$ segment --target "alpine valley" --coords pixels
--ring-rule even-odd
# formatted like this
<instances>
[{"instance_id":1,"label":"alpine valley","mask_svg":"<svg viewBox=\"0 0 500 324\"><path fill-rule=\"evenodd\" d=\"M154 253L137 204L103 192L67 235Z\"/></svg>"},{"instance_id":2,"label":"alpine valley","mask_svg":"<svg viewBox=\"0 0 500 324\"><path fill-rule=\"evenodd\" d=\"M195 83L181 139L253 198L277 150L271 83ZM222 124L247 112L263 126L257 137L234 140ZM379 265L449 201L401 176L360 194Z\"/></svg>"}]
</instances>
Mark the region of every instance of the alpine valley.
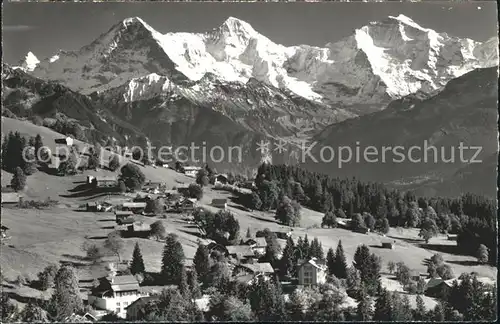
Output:
<instances>
[{"instance_id":1,"label":"alpine valley","mask_svg":"<svg viewBox=\"0 0 500 324\"><path fill-rule=\"evenodd\" d=\"M67 118L83 126L86 139L103 144L173 146L196 144L242 147L243 163L213 163L219 171L253 171L263 158L256 145L261 140L285 140L290 143L306 140L326 145L352 144L357 141L367 145L409 145L426 139L437 145L457 145L461 142L484 147L481 157L496 162L497 142L496 116L498 73L498 38L493 38L485 42L463 39L422 27L406 16L401 15L361 26L344 39L318 47L305 45L285 46L275 43L242 20L230 17L215 29L202 33L160 33L140 18L129 18L119 22L91 43L76 51L59 51L49 58L39 60L31 51L16 67L2 66L2 116L33 119L35 115L49 120ZM465 174L471 167L462 162L441 166L430 164L376 165L356 164L340 169L336 166L307 162L305 166L314 170L342 176L353 176L448 195L455 194L458 179L454 174ZM294 163L299 146L292 143L284 154L273 153L269 158L274 162ZM487 185L489 195L494 195L493 186ZM462 176L463 182L472 177Z\"/></svg>"}]
</instances>

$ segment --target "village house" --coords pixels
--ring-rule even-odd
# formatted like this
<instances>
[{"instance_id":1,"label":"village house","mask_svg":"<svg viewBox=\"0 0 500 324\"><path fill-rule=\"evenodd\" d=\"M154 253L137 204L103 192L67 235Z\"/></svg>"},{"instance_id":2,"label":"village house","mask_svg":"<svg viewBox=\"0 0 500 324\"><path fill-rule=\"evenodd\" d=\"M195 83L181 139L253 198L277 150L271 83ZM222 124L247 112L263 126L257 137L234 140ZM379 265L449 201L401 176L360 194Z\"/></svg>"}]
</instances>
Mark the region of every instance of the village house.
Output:
<instances>
[{"instance_id":1,"label":"village house","mask_svg":"<svg viewBox=\"0 0 500 324\"><path fill-rule=\"evenodd\" d=\"M99 206L97 202L88 202L86 205L86 211L89 212L97 212Z\"/></svg>"},{"instance_id":2,"label":"village house","mask_svg":"<svg viewBox=\"0 0 500 324\"><path fill-rule=\"evenodd\" d=\"M190 212L194 210L196 206L197 202L198 201L194 198L186 198L181 201L177 202L175 207L178 212Z\"/></svg>"},{"instance_id":3,"label":"village house","mask_svg":"<svg viewBox=\"0 0 500 324\"><path fill-rule=\"evenodd\" d=\"M270 276L266 276L262 274L247 274L243 273L233 277L233 281L234 279L235 281L249 286L254 284L259 281L258 280L262 278L265 282L271 279L271 277Z\"/></svg>"},{"instance_id":4,"label":"village house","mask_svg":"<svg viewBox=\"0 0 500 324\"><path fill-rule=\"evenodd\" d=\"M139 214L144 211L144 210L146 207L146 202L124 202L122 205L122 210L126 210L131 211L134 213Z\"/></svg>"},{"instance_id":5,"label":"village house","mask_svg":"<svg viewBox=\"0 0 500 324\"><path fill-rule=\"evenodd\" d=\"M321 284L326 282L327 267L324 262L319 260L316 258L312 258L306 261L301 259L298 264L298 281L299 285L305 285L303 286L312 285L316 285Z\"/></svg>"},{"instance_id":6,"label":"village house","mask_svg":"<svg viewBox=\"0 0 500 324\"><path fill-rule=\"evenodd\" d=\"M211 205L214 207L222 209L226 209L227 207L227 199L213 199Z\"/></svg>"},{"instance_id":7,"label":"village house","mask_svg":"<svg viewBox=\"0 0 500 324\"><path fill-rule=\"evenodd\" d=\"M431 279L426 279L425 294L430 297L439 298L443 298L449 295L453 286L455 281L459 284L461 284L462 280L455 278L445 280L441 278L429 278ZM495 281L487 277L476 277L478 281L482 284L483 291L486 292L490 289L495 285Z\"/></svg>"},{"instance_id":8,"label":"village house","mask_svg":"<svg viewBox=\"0 0 500 324\"><path fill-rule=\"evenodd\" d=\"M57 173L59 168L61 164L61 157L57 156L51 156L50 161L46 166L49 171L53 173Z\"/></svg>"},{"instance_id":9,"label":"village house","mask_svg":"<svg viewBox=\"0 0 500 324\"><path fill-rule=\"evenodd\" d=\"M292 235L292 231L276 231L272 232L277 235L275 236L280 239L285 239L285 240ZM259 233L256 233L261 235L259 235L261 238L263 234L264 236L263 232Z\"/></svg>"},{"instance_id":10,"label":"village house","mask_svg":"<svg viewBox=\"0 0 500 324\"><path fill-rule=\"evenodd\" d=\"M122 276L110 276L99 279L99 285L93 288L88 297L88 303L97 309L102 309L114 312L121 318L126 318L126 308L136 300L142 297L148 296L148 294L140 291L139 283L135 277L131 275L124 275Z\"/></svg>"},{"instance_id":11,"label":"village house","mask_svg":"<svg viewBox=\"0 0 500 324\"><path fill-rule=\"evenodd\" d=\"M118 180L116 176L101 176L103 177L89 175L88 177L87 175L87 184L91 184L96 187L116 187L118 183Z\"/></svg>"},{"instance_id":12,"label":"village house","mask_svg":"<svg viewBox=\"0 0 500 324\"><path fill-rule=\"evenodd\" d=\"M227 256L228 256L236 260L242 261L244 262L249 259L255 258L255 254L253 250L250 246L246 245L234 245L230 246L226 246L227 252Z\"/></svg>"},{"instance_id":13,"label":"village house","mask_svg":"<svg viewBox=\"0 0 500 324\"><path fill-rule=\"evenodd\" d=\"M188 192L189 184L181 183L176 185L176 190L177 190L179 194L186 196L188 195Z\"/></svg>"},{"instance_id":14,"label":"village house","mask_svg":"<svg viewBox=\"0 0 500 324\"><path fill-rule=\"evenodd\" d=\"M261 263L250 261L252 262L236 265L233 271L233 276L239 276L245 274L249 274L256 275L260 274L268 277L274 274L274 269L271 264L267 262L263 263Z\"/></svg>"},{"instance_id":15,"label":"village house","mask_svg":"<svg viewBox=\"0 0 500 324\"><path fill-rule=\"evenodd\" d=\"M119 210L115 211L116 222L118 225L129 224L130 224L134 222L134 218L132 217L133 213L130 211L122 211Z\"/></svg>"},{"instance_id":16,"label":"village house","mask_svg":"<svg viewBox=\"0 0 500 324\"><path fill-rule=\"evenodd\" d=\"M70 137L67 137L63 138L59 138L55 139L55 143L57 144L69 146L73 146L74 144L74 139Z\"/></svg>"},{"instance_id":17,"label":"village house","mask_svg":"<svg viewBox=\"0 0 500 324\"><path fill-rule=\"evenodd\" d=\"M149 303L153 302L157 302L159 300L160 296L156 295L154 296L149 296L141 297L126 307L126 319L129 321L136 321L140 319L144 318L145 314L146 307Z\"/></svg>"},{"instance_id":18,"label":"village house","mask_svg":"<svg viewBox=\"0 0 500 324\"><path fill-rule=\"evenodd\" d=\"M128 224L127 229L127 233L126 231L125 236L130 237L138 237L145 238L149 237L150 231L150 225L145 223L141 221L135 221L131 224Z\"/></svg>"},{"instance_id":19,"label":"village house","mask_svg":"<svg viewBox=\"0 0 500 324\"><path fill-rule=\"evenodd\" d=\"M19 193L15 192L2 192L1 195L1 205L3 206L8 205L12 205L19 204L19 203L22 198L22 197Z\"/></svg>"},{"instance_id":20,"label":"village house","mask_svg":"<svg viewBox=\"0 0 500 324\"><path fill-rule=\"evenodd\" d=\"M410 270L410 279L414 281L418 281L421 278L425 279L429 276L428 275L427 273L421 273L418 271L414 270Z\"/></svg>"},{"instance_id":21,"label":"village house","mask_svg":"<svg viewBox=\"0 0 500 324\"><path fill-rule=\"evenodd\" d=\"M201 170L201 168L200 167L192 166L186 166L182 168L185 175L191 177L195 178L196 177L199 170Z\"/></svg>"},{"instance_id":22,"label":"village house","mask_svg":"<svg viewBox=\"0 0 500 324\"><path fill-rule=\"evenodd\" d=\"M393 242L382 242L382 248L391 249L393 249L395 245L395 241Z\"/></svg>"},{"instance_id":23,"label":"village house","mask_svg":"<svg viewBox=\"0 0 500 324\"><path fill-rule=\"evenodd\" d=\"M217 174L214 178L214 185L216 186L220 186L228 184L228 178L226 174Z\"/></svg>"},{"instance_id":24,"label":"village house","mask_svg":"<svg viewBox=\"0 0 500 324\"><path fill-rule=\"evenodd\" d=\"M247 239L244 243L245 245L249 245L255 253L261 255L265 254L265 252L267 245L267 241L265 237L255 237L257 238L253 238Z\"/></svg>"}]
</instances>

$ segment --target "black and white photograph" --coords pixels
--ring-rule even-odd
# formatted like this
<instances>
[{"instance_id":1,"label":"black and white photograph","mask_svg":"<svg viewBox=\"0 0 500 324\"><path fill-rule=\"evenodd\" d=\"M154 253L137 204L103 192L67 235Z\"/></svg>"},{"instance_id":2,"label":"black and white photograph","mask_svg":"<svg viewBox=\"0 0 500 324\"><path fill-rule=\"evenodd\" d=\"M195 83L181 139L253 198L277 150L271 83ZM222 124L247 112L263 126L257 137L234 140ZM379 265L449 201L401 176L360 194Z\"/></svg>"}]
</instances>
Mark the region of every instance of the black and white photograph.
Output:
<instances>
[{"instance_id":1,"label":"black and white photograph","mask_svg":"<svg viewBox=\"0 0 500 324\"><path fill-rule=\"evenodd\" d=\"M497 206L499 42L497 4L492 1L343 2L138 2L65 3L3 2L2 21L0 323L187 322L414 322L495 322L497 318Z\"/></svg>"}]
</instances>

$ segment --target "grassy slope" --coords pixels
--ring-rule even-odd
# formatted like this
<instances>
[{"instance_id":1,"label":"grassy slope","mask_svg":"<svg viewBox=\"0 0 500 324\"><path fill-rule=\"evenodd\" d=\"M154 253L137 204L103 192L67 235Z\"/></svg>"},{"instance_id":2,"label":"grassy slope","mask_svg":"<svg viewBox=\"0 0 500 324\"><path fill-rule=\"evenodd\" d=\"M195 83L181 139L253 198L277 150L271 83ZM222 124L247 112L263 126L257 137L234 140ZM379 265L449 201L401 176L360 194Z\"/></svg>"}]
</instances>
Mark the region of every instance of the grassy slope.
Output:
<instances>
[{"instance_id":1,"label":"grassy slope","mask_svg":"<svg viewBox=\"0 0 500 324\"><path fill-rule=\"evenodd\" d=\"M72 262L77 266L82 286L87 286L93 277L104 274L104 265L90 266L81 258L85 255L80 248L86 237L97 242L102 242L105 236L114 229L114 215L110 213L91 213L74 211L74 207L89 200L104 199L104 197L83 197L77 198L61 197L85 179L86 173L70 177L58 177L39 172L28 178L28 188L25 194L32 199L42 199L50 197L64 203L54 209L42 211L2 208L2 224L10 228L11 240L3 246L0 258L4 275L8 280L14 280L20 273L34 279L37 272L49 263ZM385 272L387 261L404 261L410 268L423 272L427 271L423 261L436 252L419 247L414 240L418 240L417 230L391 229L387 239L375 234L364 235L341 229L328 229L314 228L321 223L322 214L304 208L302 212L302 227L294 229L294 237L307 233L310 239L317 237L322 243L325 251L331 247L335 248L341 239L350 264L357 245L364 244L371 246L372 251L383 258ZM168 232L173 232L178 235L183 246L189 264L195 252L198 238L196 230L183 221L183 215L170 214L167 219L145 217L139 216L140 220L151 223L159 219L163 221ZM228 209L233 212L240 223L241 233L245 233L249 226L254 233L259 229L269 228L276 231L285 227L275 222L271 213L246 211L234 202L230 202ZM160 271L163 243L147 239L127 238L122 258L130 259L135 242L139 241L148 271ZM474 258L443 253L444 260L448 262L456 275L464 272L477 271L480 275L496 278L496 268L482 265L466 266L467 262L474 261ZM24 134L34 135L39 132L47 144L59 135L53 131L24 122L2 118L2 131L17 130ZM170 188L180 182L190 183L192 179L168 169L146 167L142 168L148 180L166 182ZM229 193L207 188L200 203L207 207L213 198L231 197ZM396 240L395 250L389 250L377 248L383 240ZM35 294L28 288L11 286L18 295ZM10 175L2 171L2 187L10 181ZM431 243L450 244L441 238L434 238ZM395 283L384 274L386 286L391 286ZM429 306L433 305L433 300L425 300ZM116 261L116 257L109 257L109 261ZM98 171L103 174L109 171Z\"/></svg>"}]
</instances>

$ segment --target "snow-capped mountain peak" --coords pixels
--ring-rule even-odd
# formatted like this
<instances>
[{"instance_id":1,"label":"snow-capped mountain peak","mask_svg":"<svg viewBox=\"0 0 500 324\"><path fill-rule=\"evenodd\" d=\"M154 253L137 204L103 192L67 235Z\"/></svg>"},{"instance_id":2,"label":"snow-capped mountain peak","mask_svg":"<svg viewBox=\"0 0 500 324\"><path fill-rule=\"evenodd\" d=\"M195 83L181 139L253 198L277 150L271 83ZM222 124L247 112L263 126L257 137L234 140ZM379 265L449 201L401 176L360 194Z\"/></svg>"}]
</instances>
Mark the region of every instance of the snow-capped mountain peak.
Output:
<instances>
[{"instance_id":1,"label":"snow-capped mountain peak","mask_svg":"<svg viewBox=\"0 0 500 324\"><path fill-rule=\"evenodd\" d=\"M106 90L154 73L174 82L179 79L200 80L208 73L222 82L238 82L245 83L252 78L269 85L294 93L307 99L341 106L358 105L378 105L382 107L392 99L415 93L430 94L440 90L448 81L476 68L494 65L499 56L493 42L480 43L469 39L461 39L423 27L407 16L398 15L360 27L350 36L322 48L304 45L287 47L273 42L246 22L230 16L218 27L204 33L189 33L181 32L161 34L139 17L128 18L119 22L92 43L75 52L58 52L58 60L45 60L32 72L38 77L59 81L76 90L86 93ZM145 84L155 84L155 92L162 89L158 82L148 82L126 89L142 89L140 93L146 93ZM144 97L136 94L127 94L127 100Z\"/></svg>"},{"instance_id":2,"label":"snow-capped mountain peak","mask_svg":"<svg viewBox=\"0 0 500 324\"><path fill-rule=\"evenodd\" d=\"M37 67L40 62L36 56L35 56L30 50L22 61L21 61L19 66L13 67L16 69L20 69L26 72L31 72Z\"/></svg>"},{"instance_id":3,"label":"snow-capped mountain peak","mask_svg":"<svg viewBox=\"0 0 500 324\"><path fill-rule=\"evenodd\" d=\"M397 16L388 16L388 20L392 20L400 24L404 24L404 25L408 26L424 31L429 31L430 29L425 28L421 26L415 22L410 18L402 14L401 14Z\"/></svg>"},{"instance_id":4,"label":"snow-capped mountain peak","mask_svg":"<svg viewBox=\"0 0 500 324\"><path fill-rule=\"evenodd\" d=\"M217 30L221 31L221 32L230 34L231 35L244 35L253 36L257 33L256 32L251 25L244 21L234 17L228 17L224 22Z\"/></svg>"}]
</instances>

